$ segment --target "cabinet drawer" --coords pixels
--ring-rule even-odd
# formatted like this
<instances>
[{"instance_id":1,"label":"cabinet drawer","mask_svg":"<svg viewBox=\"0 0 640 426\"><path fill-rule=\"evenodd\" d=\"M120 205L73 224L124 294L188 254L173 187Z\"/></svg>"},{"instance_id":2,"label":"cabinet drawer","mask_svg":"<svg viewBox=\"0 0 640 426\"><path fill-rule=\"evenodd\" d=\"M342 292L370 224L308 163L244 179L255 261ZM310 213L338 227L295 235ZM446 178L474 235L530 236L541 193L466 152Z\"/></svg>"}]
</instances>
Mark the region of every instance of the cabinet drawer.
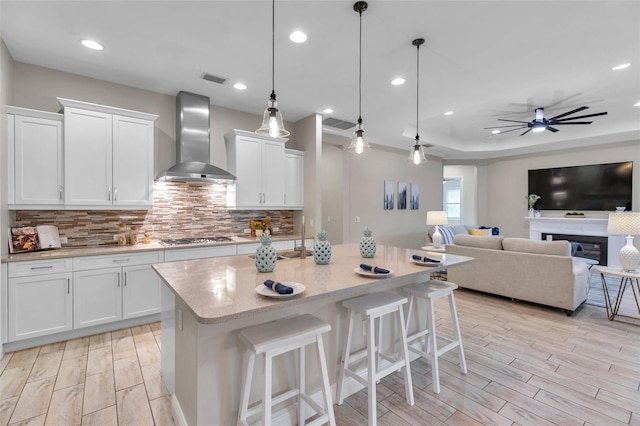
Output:
<instances>
[{"instance_id":1,"label":"cabinet drawer","mask_svg":"<svg viewBox=\"0 0 640 426\"><path fill-rule=\"evenodd\" d=\"M165 262L175 261L197 259L217 257L236 255L236 245L225 245L223 246L193 248L173 249L165 251Z\"/></svg>"},{"instance_id":2,"label":"cabinet drawer","mask_svg":"<svg viewBox=\"0 0 640 426\"><path fill-rule=\"evenodd\" d=\"M154 252L149 252L130 254L124 254L101 256L91 256L74 258L73 263L73 267L74 271L97 269L102 268L118 266L125 266L140 265L163 262L163 252L159 251L152 251Z\"/></svg>"},{"instance_id":3,"label":"cabinet drawer","mask_svg":"<svg viewBox=\"0 0 640 426\"><path fill-rule=\"evenodd\" d=\"M72 258L66 258L64 259L52 259L37 261L14 262L8 263L8 275L10 278L15 277L21 277L39 275L57 273L68 272L72 271Z\"/></svg>"}]
</instances>

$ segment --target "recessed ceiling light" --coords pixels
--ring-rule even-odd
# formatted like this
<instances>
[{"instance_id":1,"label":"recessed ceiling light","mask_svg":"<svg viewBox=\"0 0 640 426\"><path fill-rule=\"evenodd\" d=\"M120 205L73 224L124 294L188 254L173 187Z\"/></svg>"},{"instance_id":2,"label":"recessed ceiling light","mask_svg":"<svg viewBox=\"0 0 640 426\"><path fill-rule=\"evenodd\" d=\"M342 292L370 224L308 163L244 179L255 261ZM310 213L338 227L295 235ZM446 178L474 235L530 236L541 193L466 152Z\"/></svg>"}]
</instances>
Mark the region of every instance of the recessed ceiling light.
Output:
<instances>
[{"instance_id":1,"label":"recessed ceiling light","mask_svg":"<svg viewBox=\"0 0 640 426\"><path fill-rule=\"evenodd\" d=\"M247 88L247 86L245 84L241 83L235 83L233 87L238 90L246 90Z\"/></svg>"},{"instance_id":2,"label":"recessed ceiling light","mask_svg":"<svg viewBox=\"0 0 640 426\"><path fill-rule=\"evenodd\" d=\"M638 102L634 104L634 107L640 107L640 102Z\"/></svg>"},{"instance_id":3,"label":"recessed ceiling light","mask_svg":"<svg viewBox=\"0 0 640 426\"><path fill-rule=\"evenodd\" d=\"M392 85L396 86L404 84L406 80L405 79L401 77L396 77L398 78L394 78L391 82Z\"/></svg>"},{"instance_id":4,"label":"recessed ceiling light","mask_svg":"<svg viewBox=\"0 0 640 426\"><path fill-rule=\"evenodd\" d=\"M103 50L104 46L101 44L93 40L85 39L81 41L82 45L83 45L88 48L94 50Z\"/></svg>"},{"instance_id":5,"label":"recessed ceiling light","mask_svg":"<svg viewBox=\"0 0 640 426\"><path fill-rule=\"evenodd\" d=\"M448 111L444 113L445 116L449 116L453 114L453 111Z\"/></svg>"},{"instance_id":6,"label":"recessed ceiling light","mask_svg":"<svg viewBox=\"0 0 640 426\"><path fill-rule=\"evenodd\" d=\"M307 41L307 35L304 33L300 31L293 31L295 32L291 33L289 37L291 41L295 42L296 43L303 43Z\"/></svg>"},{"instance_id":7,"label":"recessed ceiling light","mask_svg":"<svg viewBox=\"0 0 640 426\"><path fill-rule=\"evenodd\" d=\"M629 67L630 65L630 63L626 63L622 64L612 67L612 70L621 70Z\"/></svg>"},{"instance_id":8,"label":"recessed ceiling light","mask_svg":"<svg viewBox=\"0 0 640 426\"><path fill-rule=\"evenodd\" d=\"M502 132L499 130L494 130L493 129L492 134L498 134Z\"/></svg>"},{"instance_id":9,"label":"recessed ceiling light","mask_svg":"<svg viewBox=\"0 0 640 426\"><path fill-rule=\"evenodd\" d=\"M334 112L335 111L331 108L326 108L322 110L323 113L330 114Z\"/></svg>"}]
</instances>

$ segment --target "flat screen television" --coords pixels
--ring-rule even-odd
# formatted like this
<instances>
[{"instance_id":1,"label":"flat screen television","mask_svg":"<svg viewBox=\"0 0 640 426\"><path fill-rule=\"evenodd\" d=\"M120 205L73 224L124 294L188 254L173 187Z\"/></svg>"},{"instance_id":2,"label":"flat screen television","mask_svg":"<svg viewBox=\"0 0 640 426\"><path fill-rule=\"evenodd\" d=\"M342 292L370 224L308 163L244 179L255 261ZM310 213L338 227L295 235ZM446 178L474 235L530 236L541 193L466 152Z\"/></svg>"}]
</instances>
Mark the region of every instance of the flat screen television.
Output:
<instances>
[{"instance_id":1,"label":"flat screen television","mask_svg":"<svg viewBox=\"0 0 640 426\"><path fill-rule=\"evenodd\" d=\"M585 165L579 166L528 170L528 193L541 196L534 207L541 210L596 210L613 211L618 206L625 206L629 212L632 206L632 185L633 161L616 163Z\"/></svg>"}]
</instances>

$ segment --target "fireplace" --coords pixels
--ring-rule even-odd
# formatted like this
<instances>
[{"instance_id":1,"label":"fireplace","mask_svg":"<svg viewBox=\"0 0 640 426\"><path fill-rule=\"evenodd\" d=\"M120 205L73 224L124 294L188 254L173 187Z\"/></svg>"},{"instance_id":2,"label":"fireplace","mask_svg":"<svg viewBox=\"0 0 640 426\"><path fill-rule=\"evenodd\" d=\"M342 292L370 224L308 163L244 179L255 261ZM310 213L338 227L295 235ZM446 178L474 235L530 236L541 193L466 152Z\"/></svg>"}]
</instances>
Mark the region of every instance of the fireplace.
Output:
<instances>
[{"instance_id":1,"label":"fireplace","mask_svg":"<svg viewBox=\"0 0 640 426\"><path fill-rule=\"evenodd\" d=\"M608 237L598 236L574 235L561 234L545 233L541 234L543 240L550 238L555 241L558 240L565 240L574 243L578 243L579 247L572 255L576 257L581 257L591 259L598 261L600 265L606 266L608 263Z\"/></svg>"},{"instance_id":2,"label":"fireplace","mask_svg":"<svg viewBox=\"0 0 640 426\"><path fill-rule=\"evenodd\" d=\"M586 217L576 218L554 217L537 217L524 219L529 222L529 238L533 240L543 240L543 234L552 234L554 239L565 239L578 242L585 248L583 241L595 250L592 244L599 244L600 253L596 259L600 264L612 267L619 266L619 261L618 254L625 242L624 237L619 235L608 235L607 230L608 218L594 218ZM596 237L603 238L603 240L591 240L586 237ZM576 254L581 255L585 254L583 251ZM595 255L589 254L590 258Z\"/></svg>"}]
</instances>

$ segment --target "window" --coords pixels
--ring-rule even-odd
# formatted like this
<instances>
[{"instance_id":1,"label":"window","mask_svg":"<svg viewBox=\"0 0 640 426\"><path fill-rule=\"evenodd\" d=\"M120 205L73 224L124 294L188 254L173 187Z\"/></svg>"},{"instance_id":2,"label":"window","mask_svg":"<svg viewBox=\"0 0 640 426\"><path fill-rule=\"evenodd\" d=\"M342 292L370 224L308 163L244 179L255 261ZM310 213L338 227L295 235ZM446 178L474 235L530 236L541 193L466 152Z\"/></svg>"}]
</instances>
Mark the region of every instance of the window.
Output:
<instances>
[{"instance_id":1,"label":"window","mask_svg":"<svg viewBox=\"0 0 640 426\"><path fill-rule=\"evenodd\" d=\"M461 178L445 178L444 187L444 205L449 224L462 224L462 197Z\"/></svg>"}]
</instances>

